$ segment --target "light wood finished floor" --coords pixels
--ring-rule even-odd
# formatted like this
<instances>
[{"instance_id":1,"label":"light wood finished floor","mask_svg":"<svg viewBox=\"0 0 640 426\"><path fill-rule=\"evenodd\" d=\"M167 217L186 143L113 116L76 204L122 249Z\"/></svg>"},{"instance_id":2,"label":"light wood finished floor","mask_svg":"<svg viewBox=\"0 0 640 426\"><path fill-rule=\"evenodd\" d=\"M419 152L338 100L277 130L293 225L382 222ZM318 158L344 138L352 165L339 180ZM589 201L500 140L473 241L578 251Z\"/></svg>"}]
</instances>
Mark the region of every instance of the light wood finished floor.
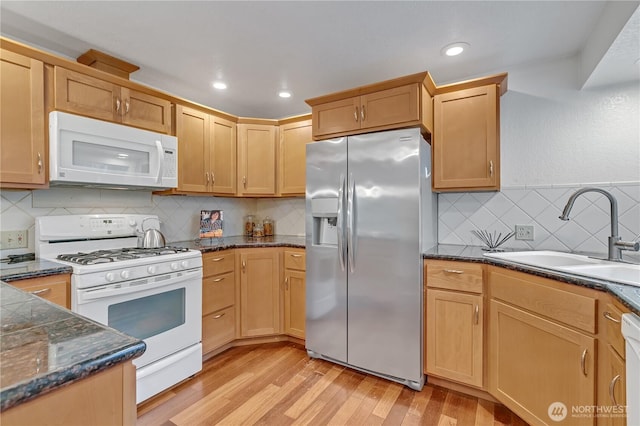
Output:
<instances>
[{"instance_id":1,"label":"light wood finished floor","mask_svg":"<svg viewBox=\"0 0 640 426\"><path fill-rule=\"evenodd\" d=\"M421 392L413 391L401 385L320 360L310 359L301 345L287 342L233 348L204 363L203 370L199 375L145 403L138 407L138 425L190 426L195 425L296 425L300 424L331 425L527 425L503 406L427 384Z\"/></svg>"}]
</instances>

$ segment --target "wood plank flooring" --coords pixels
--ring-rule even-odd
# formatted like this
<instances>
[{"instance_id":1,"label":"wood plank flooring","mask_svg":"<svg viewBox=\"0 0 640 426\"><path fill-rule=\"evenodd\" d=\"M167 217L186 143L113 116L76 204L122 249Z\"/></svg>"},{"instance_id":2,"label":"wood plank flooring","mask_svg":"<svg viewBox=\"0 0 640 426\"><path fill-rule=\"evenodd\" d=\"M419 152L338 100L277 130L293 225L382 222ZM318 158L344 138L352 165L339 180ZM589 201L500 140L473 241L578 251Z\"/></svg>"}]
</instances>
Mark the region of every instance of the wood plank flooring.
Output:
<instances>
[{"instance_id":1,"label":"wood plank flooring","mask_svg":"<svg viewBox=\"0 0 640 426\"><path fill-rule=\"evenodd\" d=\"M403 425L509 425L526 426L525 422L501 405L427 384L420 393L398 384L324 361L309 358L301 344L283 342L233 348L205 362L201 373L194 378L162 394L138 407L138 426L164 426L223 425Z\"/></svg>"}]
</instances>

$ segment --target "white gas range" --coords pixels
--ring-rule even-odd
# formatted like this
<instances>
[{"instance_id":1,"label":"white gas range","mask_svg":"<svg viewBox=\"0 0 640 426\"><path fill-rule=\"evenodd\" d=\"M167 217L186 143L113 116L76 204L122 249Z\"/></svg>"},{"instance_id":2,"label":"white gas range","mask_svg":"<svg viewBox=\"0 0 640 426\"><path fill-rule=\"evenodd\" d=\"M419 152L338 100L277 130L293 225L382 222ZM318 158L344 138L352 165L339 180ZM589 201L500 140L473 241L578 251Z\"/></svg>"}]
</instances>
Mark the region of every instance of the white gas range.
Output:
<instances>
[{"instance_id":1,"label":"white gas range","mask_svg":"<svg viewBox=\"0 0 640 426\"><path fill-rule=\"evenodd\" d=\"M36 219L36 257L67 264L73 268L71 280L71 299L73 311L146 342L148 348L142 356L134 360L137 370L136 402L139 403L202 370L201 320L202 280L202 257L199 251L177 247L137 248L138 238L144 220L145 228L159 228L158 216L115 214L44 216Z\"/></svg>"}]
</instances>

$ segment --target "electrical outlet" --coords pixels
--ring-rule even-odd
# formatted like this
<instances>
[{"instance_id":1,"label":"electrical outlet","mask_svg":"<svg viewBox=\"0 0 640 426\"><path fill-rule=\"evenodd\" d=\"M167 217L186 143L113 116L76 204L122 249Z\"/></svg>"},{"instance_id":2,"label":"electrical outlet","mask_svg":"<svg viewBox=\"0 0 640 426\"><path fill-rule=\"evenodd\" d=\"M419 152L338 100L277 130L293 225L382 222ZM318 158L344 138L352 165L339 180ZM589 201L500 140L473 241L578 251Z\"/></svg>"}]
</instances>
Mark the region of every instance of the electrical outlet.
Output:
<instances>
[{"instance_id":1,"label":"electrical outlet","mask_svg":"<svg viewBox=\"0 0 640 426\"><path fill-rule=\"evenodd\" d=\"M5 249L26 248L28 245L28 230L13 230L11 231L2 231L1 233L0 248Z\"/></svg>"},{"instance_id":2,"label":"electrical outlet","mask_svg":"<svg viewBox=\"0 0 640 426\"><path fill-rule=\"evenodd\" d=\"M518 240L534 240L534 226L532 225L515 225L515 239Z\"/></svg>"}]
</instances>

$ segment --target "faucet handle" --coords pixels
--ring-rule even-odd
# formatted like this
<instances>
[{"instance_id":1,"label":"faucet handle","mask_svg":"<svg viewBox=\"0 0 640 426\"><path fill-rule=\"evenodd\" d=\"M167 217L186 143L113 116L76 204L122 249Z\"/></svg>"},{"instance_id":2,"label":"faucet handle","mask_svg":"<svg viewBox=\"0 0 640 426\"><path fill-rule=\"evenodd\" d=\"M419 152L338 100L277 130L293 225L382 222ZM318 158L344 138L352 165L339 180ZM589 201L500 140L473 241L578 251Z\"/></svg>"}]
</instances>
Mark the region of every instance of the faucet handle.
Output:
<instances>
[{"instance_id":1,"label":"faucet handle","mask_svg":"<svg viewBox=\"0 0 640 426\"><path fill-rule=\"evenodd\" d=\"M638 241L617 241L613 244L621 250L638 251L640 251L640 242Z\"/></svg>"}]
</instances>

